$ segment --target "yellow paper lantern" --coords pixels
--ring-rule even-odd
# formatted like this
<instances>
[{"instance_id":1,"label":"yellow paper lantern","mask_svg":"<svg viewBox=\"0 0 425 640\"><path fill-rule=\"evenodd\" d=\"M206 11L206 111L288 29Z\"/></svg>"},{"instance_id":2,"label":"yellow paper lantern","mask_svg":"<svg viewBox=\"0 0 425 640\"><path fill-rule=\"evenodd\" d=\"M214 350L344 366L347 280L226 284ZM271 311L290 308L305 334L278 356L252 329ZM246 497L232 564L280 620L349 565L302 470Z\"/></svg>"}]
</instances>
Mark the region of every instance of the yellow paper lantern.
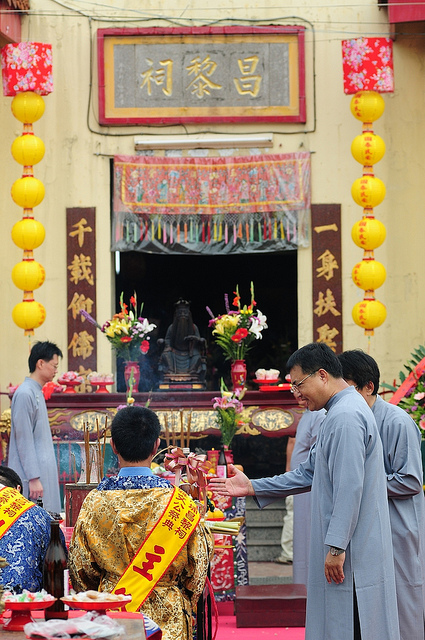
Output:
<instances>
[{"instance_id":1,"label":"yellow paper lantern","mask_svg":"<svg viewBox=\"0 0 425 640\"><path fill-rule=\"evenodd\" d=\"M15 305L12 311L12 316L13 320L17 326L25 330L25 335L31 335L34 333L34 329L42 325L46 317L45 309L41 303L32 300L30 301L24 301Z\"/></svg>"},{"instance_id":2,"label":"yellow paper lantern","mask_svg":"<svg viewBox=\"0 0 425 640\"><path fill-rule=\"evenodd\" d=\"M23 92L18 94L12 99L11 107L13 115L21 122L27 124L33 123L42 117L45 109L45 103L43 98L39 95L33 92Z\"/></svg>"},{"instance_id":3,"label":"yellow paper lantern","mask_svg":"<svg viewBox=\"0 0 425 640\"><path fill-rule=\"evenodd\" d=\"M11 192L12 198L16 204L22 207L31 209L41 203L45 194L45 189L43 183L37 178L30 176L26 176L15 181L12 186Z\"/></svg>"},{"instance_id":4,"label":"yellow paper lantern","mask_svg":"<svg viewBox=\"0 0 425 640\"><path fill-rule=\"evenodd\" d=\"M15 265L12 271L12 279L16 287L24 291L32 291L39 288L44 283L45 277L45 269L40 263L34 260L23 260L23 261Z\"/></svg>"},{"instance_id":5,"label":"yellow paper lantern","mask_svg":"<svg viewBox=\"0 0 425 640\"><path fill-rule=\"evenodd\" d=\"M374 91L360 91L354 95L349 106L354 117L364 123L374 122L382 116L385 108L385 101L379 93Z\"/></svg>"},{"instance_id":6,"label":"yellow paper lantern","mask_svg":"<svg viewBox=\"0 0 425 640\"><path fill-rule=\"evenodd\" d=\"M45 151L45 147L43 142L39 137L32 134L24 134L17 138L16 138L12 144L11 151L13 158L20 164L26 166L33 166L43 159Z\"/></svg>"},{"instance_id":7,"label":"yellow paper lantern","mask_svg":"<svg viewBox=\"0 0 425 640\"><path fill-rule=\"evenodd\" d=\"M352 183L351 193L354 200L358 205L364 208L372 208L377 206L385 199L386 189L384 183L380 179L373 176L365 175L355 180L353 184Z\"/></svg>"},{"instance_id":8,"label":"yellow paper lantern","mask_svg":"<svg viewBox=\"0 0 425 640\"><path fill-rule=\"evenodd\" d=\"M369 218L365 217L353 225L351 232L352 239L357 246L367 251L376 249L383 243L386 237L386 229L384 224L380 221L374 218Z\"/></svg>"},{"instance_id":9,"label":"yellow paper lantern","mask_svg":"<svg viewBox=\"0 0 425 640\"><path fill-rule=\"evenodd\" d=\"M385 143L381 137L371 132L365 132L355 137L351 146L351 153L356 161L363 165L369 166L375 164L381 160L385 153Z\"/></svg>"},{"instance_id":10,"label":"yellow paper lantern","mask_svg":"<svg viewBox=\"0 0 425 640\"><path fill-rule=\"evenodd\" d=\"M380 287L385 282L386 276L386 271L384 266L379 262L373 259L366 259L356 264L352 271L352 278L354 283L360 288L364 290L374 290Z\"/></svg>"},{"instance_id":11,"label":"yellow paper lantern","mask_svg":"<svg viewBox=\"0 0 425 640\"><path fill-rule=\"evenodd\" d=\"M354 305L352 312L352 316L355 323L359 326L363 328L368 332L373 335L373 329L383 324L386 318L386 308L379 300L364 300Z\"/></svg>"},{"instance_id":12,"label":"yellow paper lantern","mask_svg":"<svg viewBox=\"0 0 425 640\"><path fill-rule=\"evenodd\" d=\"M25 251L30 251L40 246L44 242L45 236L45 230L43 225L38 221L31 218L24 218L13 225L11 233L12 239L16 246L17 246Z\"/></svg>"}]
</instances>

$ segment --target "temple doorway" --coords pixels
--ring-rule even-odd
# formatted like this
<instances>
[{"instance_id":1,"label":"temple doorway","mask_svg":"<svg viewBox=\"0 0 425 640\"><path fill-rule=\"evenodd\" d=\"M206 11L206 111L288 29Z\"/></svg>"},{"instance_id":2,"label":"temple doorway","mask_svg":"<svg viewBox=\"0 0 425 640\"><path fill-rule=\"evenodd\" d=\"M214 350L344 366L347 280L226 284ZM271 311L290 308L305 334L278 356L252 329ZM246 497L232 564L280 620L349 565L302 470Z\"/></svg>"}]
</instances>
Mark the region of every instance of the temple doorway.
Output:
<instances>
[{"instance_id":1,"label":"temple doorway","mask_svg":"<svg viewBox=\"0 0 425 640\"><path fill-rule=\"evenodd\" d=\"M263 339L255 342L247 357L248 386L253 389L257 387L252 380L255 370L259 368L277 368L284 376L286 359L297 347L297 250L291 251L234 255L161 255L132 251L120 253L120 269L116 276L116 309L119 309L119 296L123 291L125 301L136 291L139 300L144 302L143 314L158 326L152 335L150 352L140 360L142 371L139 391L157 390L158 380L158 362L161 351L156 340L164 337L168 326L172 323L175 304L180 297L189 300L194 323L198 326L200 335L207 339L207 390L218 390L221 376L229 382L229 364L225 361L220 349L215 345L208 323L210 318L206 310L208 305L215 315L225 313L224 294L228 293L231 305L234 288L239 285L242 304L250 304L250 282L254 282L255 296L258 307L268 318L268 329L263 332ZM117 363L117 391L125 391L122 362Z\"/></svg>"}]
</instances>

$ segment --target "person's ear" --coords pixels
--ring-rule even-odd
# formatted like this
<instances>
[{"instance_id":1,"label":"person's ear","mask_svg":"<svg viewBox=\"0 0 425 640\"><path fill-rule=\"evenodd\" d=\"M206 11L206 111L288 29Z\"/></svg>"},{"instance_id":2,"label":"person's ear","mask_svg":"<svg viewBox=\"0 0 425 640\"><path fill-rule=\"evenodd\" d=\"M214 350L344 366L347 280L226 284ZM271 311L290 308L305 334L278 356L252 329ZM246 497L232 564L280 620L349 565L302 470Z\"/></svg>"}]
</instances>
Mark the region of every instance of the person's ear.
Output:
<instances>
[{"instance_id":1,"label":"person's ear","mask_svg":"<svg viewBox=\"0 0 425 640\"><path fill-rule=\"evenodd\" d=\"M159 448L160 444L160 439L159 436L154 446L152 453L153 456L155 456Z\"/></svg>"},{"instance_id":2,"label":"person's ear","mask_svg":"<svg viewBox=\"0 0 425 640\"><path fill-rule=\"evenodd\" d=\"M367 395L373 395L374 389L374 384L372 381L368 381L366 385L365 386L366 391Z\"/></svg>"},{"instance_id":3,"label":"person's ear","mask_svg":"<svg viewBox=\"0 0 425 640\"><path fill-rule=\"evenodd\" d=\"M118 453L113 440L111 439L110 438L110 443L112 450L115 455L119 454Z\"/></svg>"},{"instance_id":4,"label":"person's ear","mask_svg":"<svg viewBox=\"0 0 425 640\"><path fill-rule=\"evenodd\" d=\"M16 488L22 495L22 489L21 485L18 484Z\"/></svg>"}]
</instances>

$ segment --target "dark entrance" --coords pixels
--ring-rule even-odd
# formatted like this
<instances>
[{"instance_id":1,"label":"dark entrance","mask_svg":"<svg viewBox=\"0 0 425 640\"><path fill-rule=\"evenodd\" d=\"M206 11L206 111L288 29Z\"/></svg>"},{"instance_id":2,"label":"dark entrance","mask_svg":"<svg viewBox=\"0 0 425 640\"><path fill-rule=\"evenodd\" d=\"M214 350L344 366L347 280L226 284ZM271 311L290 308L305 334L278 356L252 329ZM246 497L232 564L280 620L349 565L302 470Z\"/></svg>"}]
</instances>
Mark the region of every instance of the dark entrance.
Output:
<instances>
[{"instance_id":1,"label":"dark entrance","mask_svg":"<svg viewBox=\"0 0 425 640\"><path fill-rule=\"evenodd\" d=\"M160 352L156 344L157 338L164 337L168 326L172 323L175 302L181 297L190 301L193 319L203 337L207 339L208 349L207 389L218 390L221 376L228 381L229 364L225 362L220 349L216 347L208 323L210 318L206 310L208 305L215 315L225 313L224 294L228 293L231 305L235 288L238 283L242 304L250 304L250 281L254 283L257 306L267 317L268 329L263 332L263 339L256 341L247 358L247 366L251 379L250 388L257 388L251 377L258 368L277 368L284 374L287 357L297 348L297 251L288 251L280 253L217 256L195 255L160 255L135 252L120 253L120 272L116 276L116 309L119 309L119 295L123 290L126 302L135 290L139 301L144 301L144 314L159 327L151 336L151 348L149 354L141 359L142 373L139 391L155 390L158 382L157 368ZM118 391L125 391L122 369L122 363L118 363Z\"/></svg>"}]
</instances>

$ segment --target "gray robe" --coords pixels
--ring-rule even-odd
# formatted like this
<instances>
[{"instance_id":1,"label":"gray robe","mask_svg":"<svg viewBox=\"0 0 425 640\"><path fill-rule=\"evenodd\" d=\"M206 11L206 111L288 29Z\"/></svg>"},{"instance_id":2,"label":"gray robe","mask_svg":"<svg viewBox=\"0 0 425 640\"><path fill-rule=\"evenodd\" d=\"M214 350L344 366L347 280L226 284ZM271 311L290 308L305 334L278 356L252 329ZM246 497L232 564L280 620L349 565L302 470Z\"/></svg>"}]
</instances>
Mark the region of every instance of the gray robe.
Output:
<instances>
[{"instance_id":1,"label":"gray robe","mask_svg":"<svg viewBox=\"0 0 425 640\"><path fill-rule=\"evenodd\" d=\"M8 465L17 472L23 482L23 494L29 498L28 485L29 480L39 477L43 487L43 506L47 511L60 512L61 508L57 463L52 440L46 405L40 384L31 378L27 376L24 381L17 389L13 395L11 409L11 431L8 458Z\"/></svg>"},{"instance_id":2,"label":"gray robe","mask_svg":"<svg viewBox=\"0 0 425 640\"><path fill-rule=\"evenodd\" d=\"M311 522L311 492L306 493L294 496L293 508L294 512L293 519L293 582L297 584L307 584L309 557ZM319 428L325 417L326 411L323 409L319 411L310 411L306 409L297 426L295 445L292 453L290 466L292 470L307 459L311 447L316 440Z\"/></svg>"},{"instance_id":3,"label":"gray robe","mask_svg":"<svg viewBox=\"0 0 425 640\"><path fill-rule=\"evenodd\" d=\"M404 410L385 401L379 395L372 407L383 445L385 470L387 475L387 486L393 547L398 608L401 640L424 640L425 636L424 625L425 529L424 511L423 476L421 452L421 436L417 425Z\"/></svg>"},{"instance_id":4,"label":"gray robe","mask_svg":"<svg viewBox=\"0 0 425 640\"><path fill-rule=\"evenodd\" d=\"M260 507L286 495L312 491L312 521L305 640L352 640L354 623L353 614L354 588L357 599L362 640L400 640L388 503L381 441L372 412L353 386L334 394L325 407L328 412L319 430L316 443L310 451L308 459L295 470L282 475L251 481ZM344 568L345 578L343 584L327 583L324 573L324 563L330 546L346 549Z\"/></svg>"}]
</instances>

